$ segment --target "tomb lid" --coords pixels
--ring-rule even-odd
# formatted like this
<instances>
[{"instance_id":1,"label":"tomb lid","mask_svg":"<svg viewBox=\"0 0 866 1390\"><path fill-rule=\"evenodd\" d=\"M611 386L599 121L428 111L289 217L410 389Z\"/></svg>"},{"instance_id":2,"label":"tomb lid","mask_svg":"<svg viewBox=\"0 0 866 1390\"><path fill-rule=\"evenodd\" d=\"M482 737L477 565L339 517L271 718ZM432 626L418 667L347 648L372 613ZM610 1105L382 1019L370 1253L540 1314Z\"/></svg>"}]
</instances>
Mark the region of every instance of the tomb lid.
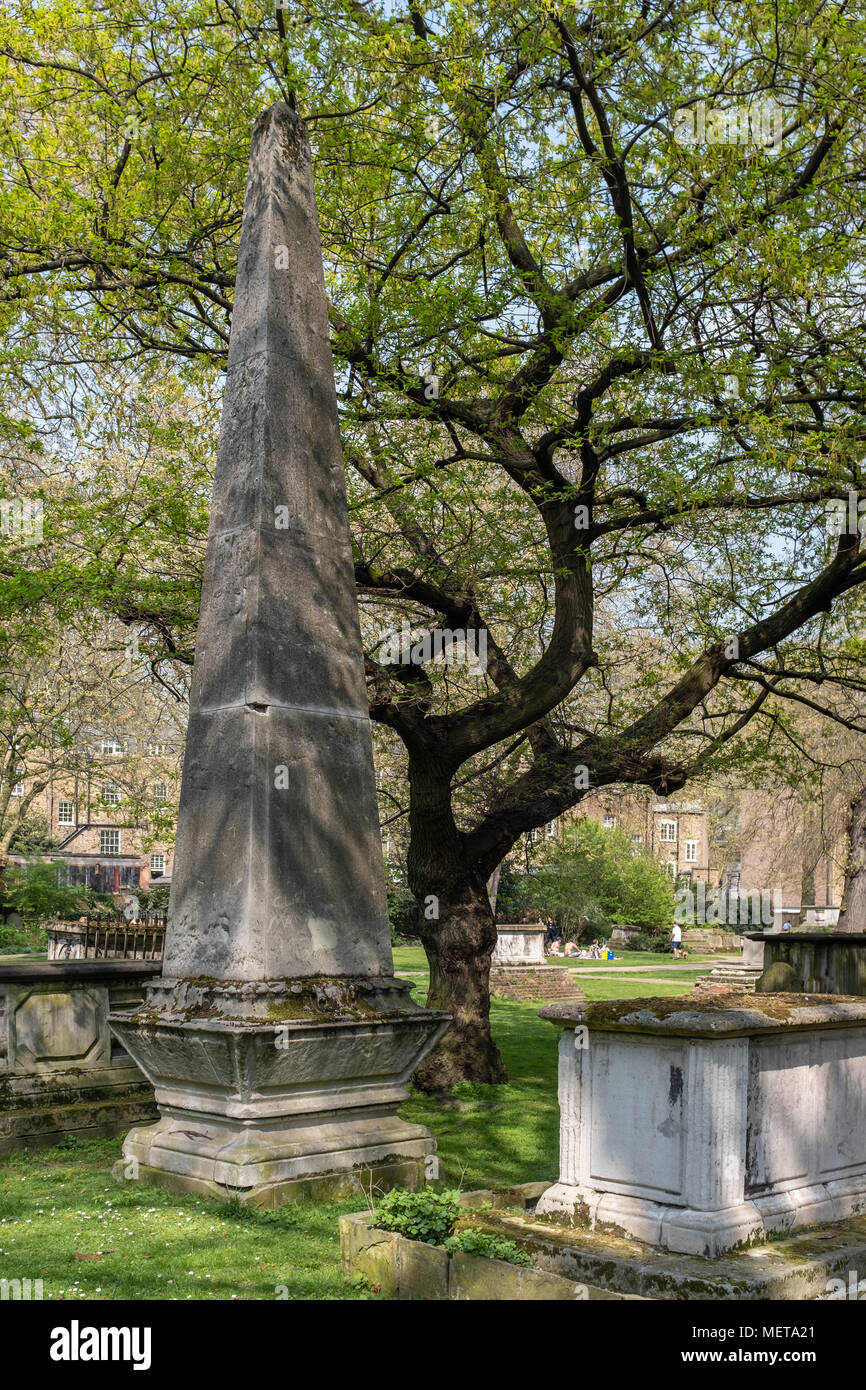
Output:
<instances>
[{"instance_id":1,"label":"tomb lid","mask_svg":"<svg viewBox=\"0 0 866 1390\"><path fill-rule=\"evenodd\" d=\"M577 1002L559 1002L547 1005L537 1011L540 1017L566 1028L582 1026L597 1032L620 1032L707 1037L775 1033L781 1030L866 1026L866 999L853 996L780 993L765 997L759 1005L752 995L719 995L703 1000L665 997L583 1003Z\"/></svg>"}]
</instances>

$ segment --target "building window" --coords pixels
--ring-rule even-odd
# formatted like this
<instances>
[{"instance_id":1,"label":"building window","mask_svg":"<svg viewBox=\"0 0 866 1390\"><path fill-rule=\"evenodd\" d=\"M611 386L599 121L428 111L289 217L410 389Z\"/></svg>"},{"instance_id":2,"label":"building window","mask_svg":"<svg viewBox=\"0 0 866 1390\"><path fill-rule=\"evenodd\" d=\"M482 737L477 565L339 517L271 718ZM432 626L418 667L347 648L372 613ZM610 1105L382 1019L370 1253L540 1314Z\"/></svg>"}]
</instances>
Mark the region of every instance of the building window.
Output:
<instances>
[{"instance_id":1,"label":"building window","mask_svg":"<svg viewBox=\"0 0 866 1390\"><path fill-rule=\"evenodd\" d=\"M167 799L167 784L160 782L153 785L153 800L157 803L164 803Z\"/></svg>"},{"instance_id":2,"label":"building window","mask_svg":"<svg viewBox=\"0 0 866 1390\"><path fill-rule=\"evenodd\" d=\"M100 830L100 854L105 855L118 855L120 852L120 831L116 829Z\"/></svg>"},{"instance_id":3,"label":"building window","mask_svg":"<svg viewBox=\"0 0 866 1390\"><path fill-rule=\"evenodd\" d=\"M675 842L677 837L677 822L674 820L662 820L660 823L660 838L662 842Z\"/></svg>"},{"instance_id":4,"label":"building window","mask_svg":"<svg viewBox=\"0 0 866 1390\"><path fill-rule=\"evenodd\" d=\"M693 839L685 840L685 861L691 863L697 862L698 852L698 841Z\"/></svg>"},{"instance_id":5,"label":"building window","mask_svg":"<svg viewBox=\"0 0 866 1390\"><path fill-rule=\"evenodd\" d=\"M556 822L555 820L550 822L547 826L546 830L547 838L555 838Z\"/></svg>"},{"instance_id":6,"label":"building window","mask_svg":"<svg viewBox=\"0 0 866 1390\"><path fill-rule=\"evenodd\" d=\"M72 801L61 800L58 804L58 824L71 826L75 824L75 805Z\"/></svg>"},{"instance_id":7,"label":"building window","mask_svg":"<svg viewBox=\"0 0 866 1390\"><path fill-rule=\"evenodd\" d=\"M24 782L18 782L13 785L11 795L13 796L20 797L25 795L25 786Z\"/></svg>"},{"instance_id":8,"label":"building window","mask_svg":"<svg viewBox=\"0 0 866 1390\"><path fill-rule=\"evenodd\" d=\"M150 856L150 869L152 875L162 875L165 871L165 855L162 853L152 853Z\"/></svg>"},{"instance_id":9,"label":"building window","mask_svg":"<svg viewBox=\"0 0 866 1390\"><path fill-rule=\"evenodd\" d=\"M677 866L676 861L667 861L664 867L667 873L671 878L675 879L677 875Z\"/></svg>"},{"instance_id":10,"label":"building window","mask_svg":"<svg viewBox=\"0 0 866 1390\"><path fill-rule=\"evenodd\" d=\"M102 785L101 795L104 802L114 805L120 803L121 798L120 789L116 783L112 782L104 782Z\"/></svg>"},{"instance_id":11,"label":"building window","mask_svg":"<svg viewBox=\"0 0 866 1390\"><path fill-rule=\"evenodd\" d=\"M147 742L147 753L151 756L159 756L168 754L170 750L168 743L151 742Z\"/></svg>"},{"instance_id":12,"label":"building window","mask_svg":"<svg viewBox=\"0 0 866 1390\"><path fill-rule=\"evenodd\" d=\"M103 755L118 755L122 753L122 748L121 743L117 740L112 738L102 739L101 750Z\"/></svg>"},{"instance_id":13,"label":"building window","mask_svg":"<svg viewBox=\"0 0 866 1390\"><path fill-rule=\"evenodd\" d=\"M608 813L603 816L603 827L607 829L616 829L617 820L616 816Z\"/></svg>"},{"instance_id":14,"label":"building window","mask_svg":"<svg viewBox=\"0 0 866 1390\"><path fill-rule=\"evenodd\" d=\"M643 844L643 837L641 833L636 833L631 836L631 840L633 844Z\"/></svg>"},{"instance_id":15,"label":"building window","mask_svg":"<svg viewBox=\"0 0 866 1390\"><path fill-rule=\"evenodd\" d=\"M530 843L535 843L539 836L538 828L533 828L527 833L527 838Z\"/></svg>"}]
</instances>

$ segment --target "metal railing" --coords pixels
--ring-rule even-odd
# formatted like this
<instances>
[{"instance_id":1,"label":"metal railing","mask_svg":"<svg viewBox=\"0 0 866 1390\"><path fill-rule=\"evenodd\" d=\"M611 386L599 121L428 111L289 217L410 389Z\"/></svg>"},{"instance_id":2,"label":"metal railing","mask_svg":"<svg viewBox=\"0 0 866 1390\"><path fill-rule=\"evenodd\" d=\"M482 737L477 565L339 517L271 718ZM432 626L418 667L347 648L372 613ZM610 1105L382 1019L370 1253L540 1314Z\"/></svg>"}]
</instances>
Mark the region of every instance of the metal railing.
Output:
<instances>
[{"instance_id":1,"label":"metal railing","mask_svg":"<svg viewBox=\"0 0 866 1390\"><path fill-rule=\"evenodd\" d=\"M166 914L162 912L142 912L137 921L128 921L119 915L115 920L87 916L84 921L51 923L47 928L49 935L74 938L74 954L77 958L98 959L162 960L165 947ZM55 959L71 958L73 951L72 942L60 943Z\"/></svg>"}]
</instances>

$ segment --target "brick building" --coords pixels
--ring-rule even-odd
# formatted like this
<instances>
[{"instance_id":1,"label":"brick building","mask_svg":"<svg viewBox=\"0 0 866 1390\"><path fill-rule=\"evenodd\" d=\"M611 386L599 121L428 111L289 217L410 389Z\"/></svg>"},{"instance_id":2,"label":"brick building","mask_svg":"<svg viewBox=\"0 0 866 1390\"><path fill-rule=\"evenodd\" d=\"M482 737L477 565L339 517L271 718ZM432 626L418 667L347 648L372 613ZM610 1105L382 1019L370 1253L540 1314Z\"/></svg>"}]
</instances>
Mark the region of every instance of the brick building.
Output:
<instances>
[{"instance_id":1,"label":"brick building","mask_svg":"<svg viewBox=\"0 0 866 1390\"><path fill-rule=\"evenodd\" d=\"M644 850L662 863L671 877L685 876L696 882L700 880L709 883L716 868L712 860L707 810L699 800L663 801L639 788L610 787L590 792L569 815L529 834L530 841L557 836L567 819L591 818L598 821L604 828L621 831L638 847Z\"/></svg>"},{"instance_id":2,"label":"brick building","mask_svg":"<svg viewBox=\"0 0 866 1390\"><path fill-rule=\"evenodd\" d=\"M78 749L69 772L57 771L29 803L27 815L44 817L55 846L42 856L64 865L63 880L70 885L83 885L101 893L119 892L133 885L146 889L163 878L170 881L173 864L172 831L179 788L179 751L172 742L110 736L96 737L84 754ZM25 796L32 782L23 769L21 780L12 788L12 796ZM12 852L9 857L13 862L21 857Z\"/></svg>"},{"instance_id":3,"label":"brick building","mask_svg":"<svg viewBox=\"0 0 866 1390\"><path fill-rule=\"evenodd\" d=\"M528 835L530 841L557 836L568 819L590 817L609 829L618 829L662 864L673 879L722 889L734 895L768 894L792 914L811 908L830 913L831 922L842 898L844 872L846 804L838 795L808 801L794 790L738 790L702 788L698 797L662 800L644 788L608 787L590 792L571 813Z\"/></svg>"}]
</instances>

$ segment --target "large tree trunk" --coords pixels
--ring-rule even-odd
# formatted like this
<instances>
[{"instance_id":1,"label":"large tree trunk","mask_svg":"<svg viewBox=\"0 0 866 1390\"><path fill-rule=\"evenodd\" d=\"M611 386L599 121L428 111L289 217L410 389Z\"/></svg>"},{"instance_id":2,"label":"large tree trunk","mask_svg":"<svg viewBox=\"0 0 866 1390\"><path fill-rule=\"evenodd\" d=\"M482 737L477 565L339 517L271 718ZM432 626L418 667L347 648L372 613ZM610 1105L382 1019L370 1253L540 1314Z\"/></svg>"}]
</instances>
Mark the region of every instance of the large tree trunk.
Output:
<instances>
[{"instance_id":1,"label":"large tree trunk","mask_svg":"<svg viewBox=\"0 0 866 1390\"><path fill-rule=\"evenodd\" d=\"M845 879L839 921L836 929L841 932L857 933L866 931L866 788L864 788L850 806L848 824L848 847L845 866Z\"/></svg>"},{"instance_id":2,"label":"large tree trunk","mask_svg":"<svg viewBox=\"0 0 866 1390\"><path fill-rule=\"evenodd\" d=\"M439 921L421 920L421 935L430 966L430 985L427 1000L428 1007L446 1010L453 1014L453 1021L445 1037L421 1065L415 1077L416 1084L428 1092L446 1092L460 1081L499 1083L508 1080L505 1068L490 1031L489 1004L489 975L491 954L496 941L496 927L483 884L480 889L467 885L463 893L450 893L446 903L440 903Z\"/></svg>"},{"instance_id":3,"label":"large tree trunk","mask_svg":"<svg viewBox=\"0 0 866 1390\"><path fill-rule=\"evenodd\" d=\"M411 838L407 858L408 882L419 905L419 932L431 968L427 1006L451 1012L454 1019L445 1036L421 1065L413 1078L420 1088L431 1093L443 1093L462 1081L498 1083L508 1080L505 1068L490 1031L489 1006L489 965L496 938L496 928L483 876L477 875L465 860L463 839L454 822L450 794L450 771L432 758L409 757Z\"/></svg>"}]
</instances>

